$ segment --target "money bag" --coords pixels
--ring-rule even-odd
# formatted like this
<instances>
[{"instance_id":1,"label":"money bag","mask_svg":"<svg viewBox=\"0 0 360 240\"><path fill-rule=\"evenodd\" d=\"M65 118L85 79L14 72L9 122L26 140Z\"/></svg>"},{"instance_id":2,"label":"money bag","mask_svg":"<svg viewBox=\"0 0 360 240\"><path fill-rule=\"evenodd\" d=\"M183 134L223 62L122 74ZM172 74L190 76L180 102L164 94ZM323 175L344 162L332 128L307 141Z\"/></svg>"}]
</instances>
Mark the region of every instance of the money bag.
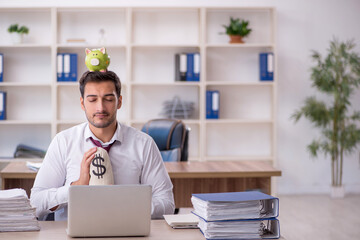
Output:
<instances>
[{"instance_id":1,"label":"money bag","mask_svg":"<svg viewBox=\"0 0 360 240\"><path fill-rule=\"evenodd\" d=\"M112 167L109 156L106 150L100 147L97 147L97 151L95 153L94 157L91 162L90 167L90 180L89 185L113 185L114 183L114 179L113 174Z\"/></svg>"}]
</instances>

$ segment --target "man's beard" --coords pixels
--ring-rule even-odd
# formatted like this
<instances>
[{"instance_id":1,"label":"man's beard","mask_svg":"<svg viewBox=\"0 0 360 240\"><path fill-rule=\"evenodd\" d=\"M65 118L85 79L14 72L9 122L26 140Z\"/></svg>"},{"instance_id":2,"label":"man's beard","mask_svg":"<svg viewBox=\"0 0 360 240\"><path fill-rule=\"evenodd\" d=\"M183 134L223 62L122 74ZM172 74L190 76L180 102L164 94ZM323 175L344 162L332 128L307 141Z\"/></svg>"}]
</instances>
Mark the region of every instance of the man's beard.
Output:
<instances>
[{"instance_id":1,"label":"man's beard","mask_svg":"<svg viewBox=\"0 0 360 240\"><path fill-rule=\"evenodd\" d=\"M90 124L97 128L105 128L111 125L116 119L116 114L115 114L112 116L111 117L108 121L99 123L96 123L92 120L94 119L96 114L105 114L109 116L109 113L105 112L100 112L102 113L98 113L94 114L92 119L88 117L88 114L86 114L87 119Z\"/></svg>"}]
</instances>

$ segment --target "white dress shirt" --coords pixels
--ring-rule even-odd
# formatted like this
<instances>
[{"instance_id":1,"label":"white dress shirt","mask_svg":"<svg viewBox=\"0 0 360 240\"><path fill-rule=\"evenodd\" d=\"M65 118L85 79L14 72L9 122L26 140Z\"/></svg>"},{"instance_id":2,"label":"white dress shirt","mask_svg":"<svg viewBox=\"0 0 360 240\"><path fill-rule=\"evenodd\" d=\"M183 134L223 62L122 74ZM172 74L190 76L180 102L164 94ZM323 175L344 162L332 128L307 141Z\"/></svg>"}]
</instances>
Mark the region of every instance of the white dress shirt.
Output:
<instances>
[{"instance_id":1,"label":"white dress shirt","mask_svg":"<svg viewBox=\"0 0 360 240\"><path fill-rule=\"evenodd\" d=\"M162 160L161 155L155 143L151 137L144 133L134 128L118 123L117 128L111 140L106 143L101 142L91 131L87 122L73 127L57 134L52 141L48 149L42 165L36 177L31 193L30 201L33 207L36 207L36 214L41 221L52 211L48 210L59 205L55 213L55 220L67 220L67 214L68 190L71 183L77 181L80 175L80 167L83 156L86 151L95 146L91 141L90 137L99 141L104 146L108 145L115 141L110 150L109 155L113 171L115 184L148 184L152 186L152 207L151 214L152 218L162 218L163 214L173 214L174 210L173 187L170 179Z\"/></svg>"}]
</instances>

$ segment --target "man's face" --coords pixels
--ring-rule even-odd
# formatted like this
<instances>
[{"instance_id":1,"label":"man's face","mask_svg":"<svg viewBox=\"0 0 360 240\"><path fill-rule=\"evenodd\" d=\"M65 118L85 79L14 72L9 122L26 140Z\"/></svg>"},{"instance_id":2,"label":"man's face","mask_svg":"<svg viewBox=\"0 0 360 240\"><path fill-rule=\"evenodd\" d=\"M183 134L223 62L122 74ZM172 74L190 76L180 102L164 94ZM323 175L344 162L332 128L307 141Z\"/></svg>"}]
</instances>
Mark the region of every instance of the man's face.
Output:
<instances>
[{"instance_id":1,"label":"man's face","mask_svg":"<svg viewBox=\"0 0 360 240\"><path fill-rule=\"evenodd\" d=\"M94 82L90 82L85 85L84 94L84 98L80 98L82 108L85 112L87 119L91 125L97 128L105 128L111 125L116 119L116 115L117 109L120 109L122 102L122 95L117 98L114 83L110 81L106 81L98 83Z\"/></svg>"}]
</instances>

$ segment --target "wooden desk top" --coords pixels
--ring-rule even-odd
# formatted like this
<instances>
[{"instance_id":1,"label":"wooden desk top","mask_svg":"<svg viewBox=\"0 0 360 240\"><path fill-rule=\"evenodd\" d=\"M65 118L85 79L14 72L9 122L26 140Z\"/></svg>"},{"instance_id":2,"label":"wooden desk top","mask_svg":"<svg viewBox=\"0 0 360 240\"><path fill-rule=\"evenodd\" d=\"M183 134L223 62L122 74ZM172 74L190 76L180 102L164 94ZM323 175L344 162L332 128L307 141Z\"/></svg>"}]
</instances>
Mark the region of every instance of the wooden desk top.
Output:
<instances>
[{"instance_id":1,"label":"wooden desk top","mask_svg":"<svg viewBox=\"0 0 360 240\"><path fill-rule=\"evenodd\" d=\"M221 178L244 177L262 177L281 176L281 171L272 167L271 163L267 161L209 161L207 162L166 162L165 165L169 174L171 178Z\"/></svg>"},{"instance_id":2,"label":"wooden desk top","mask_svg":"<svg viewBox=\"0 0 360 240\"><path fill-rule=\"evenodd\" d=\"M244 177L262 177L281 176L281 171L276 169L267 161L211 161L207 162L166 162L165 166L169 174L170 178L221 178ZM36 171L31 170L27 167L25 162L11 162L0 172L1 178L35 178L37 173Z\"/></svg>"}]
</instances>

